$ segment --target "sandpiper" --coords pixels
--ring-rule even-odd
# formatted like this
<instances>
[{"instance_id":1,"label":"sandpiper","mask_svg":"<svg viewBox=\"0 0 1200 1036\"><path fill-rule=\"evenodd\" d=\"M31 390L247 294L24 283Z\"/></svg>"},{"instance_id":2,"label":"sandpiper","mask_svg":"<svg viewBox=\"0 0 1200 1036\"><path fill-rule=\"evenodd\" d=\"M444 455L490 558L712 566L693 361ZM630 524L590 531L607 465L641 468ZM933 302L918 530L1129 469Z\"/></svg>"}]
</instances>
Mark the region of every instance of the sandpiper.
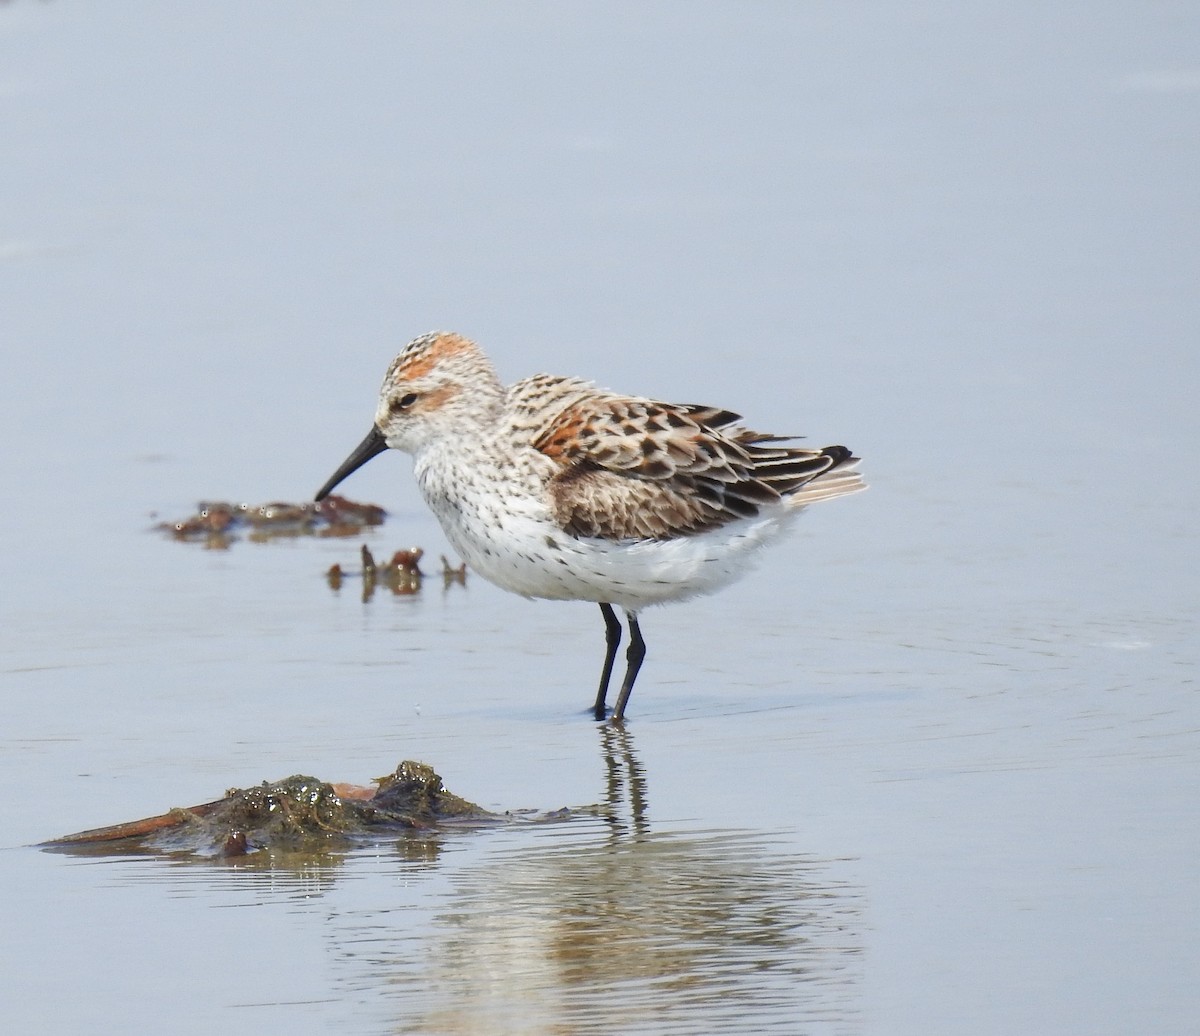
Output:
<instances>
[{"instance_id":1,"label":"sandpiper","mask_svg":"<svg viewBox=\"0 0 1200 1036\"><path fill-rule=\"evenodd\" d=\"M538 374L505 388L485 354L471 341L454 333L432 332L412 340L388 367L371 431L317 494L318 502L351 473L389 447L412 454L418 487L454 548L475 572L502 588L527 597L598 602L606 627L606 652L592 713L598 721L606 717L608 687L622 631L613 606L625 611L630 634L625 673L610 719L620 724L646 650L637 617L646 606L682 600L719 589L745 574L757 550L786 530L806 505L865 489L851 450L837 444L816 449L786 444L796 437L761 434L744 427L738 414L713 406L668 403L609 392L581 379Z\"/></svg>"}]
</instances>

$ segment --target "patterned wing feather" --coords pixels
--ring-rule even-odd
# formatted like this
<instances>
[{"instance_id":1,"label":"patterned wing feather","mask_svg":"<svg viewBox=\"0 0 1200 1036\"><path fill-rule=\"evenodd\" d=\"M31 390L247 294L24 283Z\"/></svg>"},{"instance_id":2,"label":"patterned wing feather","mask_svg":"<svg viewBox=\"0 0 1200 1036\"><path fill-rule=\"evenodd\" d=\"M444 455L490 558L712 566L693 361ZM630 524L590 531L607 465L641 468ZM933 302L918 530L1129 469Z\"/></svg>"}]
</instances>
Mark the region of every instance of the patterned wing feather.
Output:
<instances>
[{"instance_id":1,"label":"patterned wing feather","mask_svg":"<svg viewBox=\"0 0 1200 1036\"><path fill-rule=\"evenodd\" d=\"M550 486L558 519L573 535L614 539L667 539L700 533L739 519L755 517L763 505L776 503L826 472L851 459L850 451L838 446L817 450L781 445L787 438L756 433L739 425L740 416L724 409L697 405L679 405L591 392L577 397L535 432L532 446L559 466Z\"/></svg>"}]
</instances>

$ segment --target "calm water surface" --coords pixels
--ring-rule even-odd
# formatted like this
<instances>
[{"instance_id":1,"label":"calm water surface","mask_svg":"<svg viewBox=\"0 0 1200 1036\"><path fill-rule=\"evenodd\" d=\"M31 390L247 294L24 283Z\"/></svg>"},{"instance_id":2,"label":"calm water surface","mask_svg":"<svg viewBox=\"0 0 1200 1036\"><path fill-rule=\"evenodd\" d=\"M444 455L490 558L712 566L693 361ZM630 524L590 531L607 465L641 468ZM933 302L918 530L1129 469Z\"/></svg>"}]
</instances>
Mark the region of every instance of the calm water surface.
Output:
<instances>
[{"instance_id":1,"label":"calm water surface","mask_svg":"<svg viewBox=\"0 0 1200 1036\"><path fill-rule=\"evenodd\" d=\"M148 6L122 13L74 3L0 4L0 291L5 507L0 509L0 775L6 788L0 871L0 1016L6 1031L550 1033L1192 1033L1200 1010L1198 591L1198 252L1200 21L1187 3L1045 11L1041 5L735 6L326 8L323 4ZM623 737L588 719L603 631L594 606L522 602L475 580L406 597L330 590L321 573L355 563L359 541L304 539L207 551L148 531L206 498L305 500L365 432L382 370L403 340L438 325L478 337L507 379L547 369L650 395L733 406L765 429L848 443L864 456L871 493L816 509L755 574L719 597L644 615L649 652ZM577 809L568 819L393 840L340 855L213 860L58 855L34 847L46 838L212 799L228 788L299 773L364 783L407 757L432 763L452 790L495 811ZM435 572L445 546L399 456L385 456L345 487L393 513L367 540L377 555L420 544Z\"/></svg>"}]
</instances>

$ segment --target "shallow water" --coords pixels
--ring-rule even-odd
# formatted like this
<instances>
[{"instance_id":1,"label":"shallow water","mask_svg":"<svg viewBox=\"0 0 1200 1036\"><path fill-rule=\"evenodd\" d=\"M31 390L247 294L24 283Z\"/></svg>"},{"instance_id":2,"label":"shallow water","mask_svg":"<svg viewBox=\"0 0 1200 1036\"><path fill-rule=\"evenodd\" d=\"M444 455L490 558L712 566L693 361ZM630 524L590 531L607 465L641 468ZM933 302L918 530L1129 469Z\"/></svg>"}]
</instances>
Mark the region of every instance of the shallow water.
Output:
<instances>
[{"instance_id":1,"label":"shallow water","mask_svg":"<svg viewBox=\"0 0 1200 1036\"><path fill-rule=\"evenodd\" d=\"M360 8L218 4L130 11L20 2L0 5L0 108L6 127L0 193L0 287L7 376L0 384L6 507L0 509L0 776L5 784L0 1014L8 1031L89 1031L424 1032L1191 1033L1200 1005L1197 629L1197 336L1200 26L1190 5L1093 5L1085 11L906 5L863 13L847 6L645 8ZM870 493L816 508L755 574L718 597L644 615L649 654L621 737L586 715L603 651L595 607L521 601L475 580L406 597L329 590L323 571L356 564L359 540L304 539L210 551L147 531L205 498L304 500L363 436L386 362L405 339L437 325L477 336L507 378L548 369L659 397L730 405L765 429L845 442L863 455ZM409 757L432 763L452 790L495 811L602 805L566 821L408 838L339 855L230 861L62 856L32 847L48 837L148 815L296 772L363 783ZM394 515L366 539L377 556L420 544L432 573L445 546L398 456L380 457L343 488Z\"/></svg>"}]
</instances>

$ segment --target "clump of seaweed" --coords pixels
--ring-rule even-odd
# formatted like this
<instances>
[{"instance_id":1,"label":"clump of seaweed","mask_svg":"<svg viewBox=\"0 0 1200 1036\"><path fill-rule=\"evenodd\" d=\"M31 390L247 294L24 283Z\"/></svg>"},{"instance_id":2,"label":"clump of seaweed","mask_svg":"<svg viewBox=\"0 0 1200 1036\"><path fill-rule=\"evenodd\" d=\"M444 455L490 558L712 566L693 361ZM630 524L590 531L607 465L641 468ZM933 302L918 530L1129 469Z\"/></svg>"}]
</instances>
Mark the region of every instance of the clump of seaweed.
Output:
<instances>
[{"instance_id":1,"label":"clump of seaweed","mask_svg":"<svg viewBox=\"0 0 1200 1036\"><path fill-rule=\"evenodd\" d=\"M244 789L230 789L222 799L123 824L80 832L44 843L45 848L102 853L137 852L191 853L212 856L243 856L265 849L310 853L346 849L365 840L416 829L432 829L445 822L498 822L505 819L447 790L441 778L428 764L405 760L391 774L375 780L375 788L333 784L302 774Z\"/></svg>"},{"instance_id":2,"label":"clump of seaweed","mask_svg":"<svg viewBox=\"0 0 1200 1036\"><path fill-rule=\"evenodd\" d=\"M259 505L218 501L203 501L198 504L196 513L179 521L159 523L155 528L181 541L200 542L212 549L226 549L245 532L250 541L263 542L278 538L309 535L328 536L351 536L359 534L365 528L381 525L386 518L386 511L378 505L353 501L337 495L331 495L318 503L300 503L273 502Z\"/></svg>"}]
</instances>

